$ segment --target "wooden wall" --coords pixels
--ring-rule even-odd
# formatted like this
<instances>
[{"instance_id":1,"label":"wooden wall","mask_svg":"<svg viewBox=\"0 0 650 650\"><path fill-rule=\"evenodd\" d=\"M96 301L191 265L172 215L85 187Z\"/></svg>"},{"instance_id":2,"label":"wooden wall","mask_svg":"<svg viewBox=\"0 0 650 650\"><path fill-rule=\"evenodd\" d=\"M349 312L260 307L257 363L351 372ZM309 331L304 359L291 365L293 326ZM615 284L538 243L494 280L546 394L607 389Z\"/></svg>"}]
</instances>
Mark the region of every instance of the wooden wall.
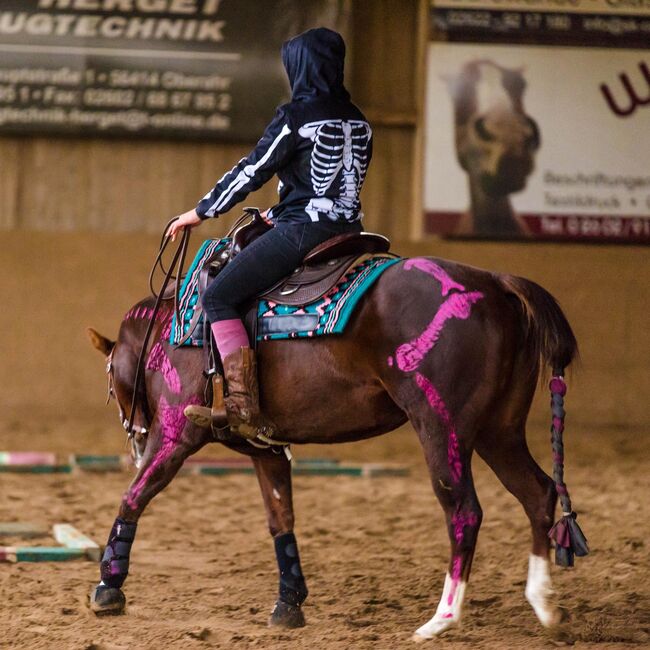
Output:
<instances>
[{"instance_id":1,"label":"wooden wall","mask_svg":"<svg viewBox=\"0 0 650 650\"><path fill-rule=\"evenodd\" d=\"M146 291L146 275L158 245L156 236L170 217L194 205L215 180L248 150L250 146L94 139L27 138L0 138L0 230L16 231L0 233L0 272L5 307L12 316L0 346L0 371L4 405L21 409L34 403L77 410L101 398L103 387L102 363L84 340L84 325L91 324L114 336L121 314ZM426 0L352 0L349 81L354 97L374 125L375 155L363 194L366 228L387 233L401 253L436 255L530 277L551 290L565 307L582 345L584 364L572 388L571 417L590 425L647 425L650 421L649 381L650 343L645 322L650 305L649 249L639 247L463 242L442 242L432 239L417 245L405 241L419 232L420 192L419 163ZM263 206L274 202L275 184L271 183L246 202ZM218 236L231 219L204 226L206 236ZM54 383L61 367L70 371ZM546 422L546 405L536 416Z\"/></svg>"},{"instance_id":2,"label":"wooden wall","mask_svg":"<svg viewBox=\"0 0 650 650\"><path fill-rule=\"evenodd\" d=\"M134 231L159 232L169 218L194 206L219 177L249 150L251 145L223 145L208 143L32 137L0 137L0 229L55 231ZM416 178L414 162L418 96L417 69L419 0L354 0L351 13L349 83L355 99L372 121L375 135L375 154L363 197L366 227L402 239L409 229L409 219L415 209L413 183ZM275 201L276 183L270 182L246 201L252 205L268 206ZM224 220L227 224L239 213L235 208L231 217Z\"/></svg>"}]
</instances>

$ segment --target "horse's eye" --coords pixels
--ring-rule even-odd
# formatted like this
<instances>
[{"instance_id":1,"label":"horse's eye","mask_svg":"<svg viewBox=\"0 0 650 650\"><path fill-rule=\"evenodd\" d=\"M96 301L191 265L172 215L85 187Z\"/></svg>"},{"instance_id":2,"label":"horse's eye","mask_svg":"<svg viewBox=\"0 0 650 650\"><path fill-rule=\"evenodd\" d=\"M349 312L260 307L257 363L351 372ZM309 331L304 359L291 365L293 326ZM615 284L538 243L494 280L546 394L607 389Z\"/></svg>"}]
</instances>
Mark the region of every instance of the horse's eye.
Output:
<instances>
[{"instance_id":1,"label":"horse's eye","mask_svg":"<svg viewBox=\"0 0 650 650\"><path fill-rule=\"evenodd\" d=\"M495 137L489 132L485 124L483 116L475 120L474 126L479 138L485 141L494 141Z\"/></svg>"}]
</instances>

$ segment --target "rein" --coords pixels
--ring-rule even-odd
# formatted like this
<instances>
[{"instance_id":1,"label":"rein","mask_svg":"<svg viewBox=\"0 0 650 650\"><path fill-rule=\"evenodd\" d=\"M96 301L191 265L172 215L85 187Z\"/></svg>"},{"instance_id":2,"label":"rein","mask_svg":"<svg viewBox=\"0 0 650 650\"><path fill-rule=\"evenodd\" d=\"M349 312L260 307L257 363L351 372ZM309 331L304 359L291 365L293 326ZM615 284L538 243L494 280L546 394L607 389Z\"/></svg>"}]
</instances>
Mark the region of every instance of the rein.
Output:
<instances>
[{"instance_id":1,"label":"rein","mask_svg":"<svg viewBox=\"0 0 650 650\"><path fill-rule=\"evenodd\" d=\"M156 319L168 284L171 279L175 279L174 304L174 310L178 319L178 296L183 267L190 239L190 229L184 228L181 240L172 259L169 269L165 270L162 260L163 255L170 241L167 234L172 223L176 221L176 216L167 223L164 229L158 253L149 276L149 284L152 294L156 299L152 314L145 335L136 368L130 412L125 428L130 439L134 436L133 426L140 388L143 376L143 366L146 353ZM157 294L153 287L153 279L155 272L159 266L165 275L160 290Z\"/></svg>"},{"instance_id":2,"label":"rein","mask_svg":"<svg viewBox=\"0 0 650 650\"><path fill-rule=\"evenodd\" d=\"M182 273L189 242L191 229L185 228L180 242L172 259L169 269L165 269L162 259L170 240L167 234L171 225L178 217L174 217L166 224L160 241L159 250L149 275L149 287L156 300L150 321L146 331L136 368L131 406L128 420L123 424L130 440L134 434L133 426L143 374L143 365L147 349L159 309L168 284L171 279L175 279L174 298L174 311L177 321L180 322L179 303L180 284L182 277ZM249 209L245 209L244 213L233 225L228 232L227 237L231 236L250 215ZM159 267L165 277L158 293L154 288L153 283L155 272Z\"/></svg>"}]
</instances>

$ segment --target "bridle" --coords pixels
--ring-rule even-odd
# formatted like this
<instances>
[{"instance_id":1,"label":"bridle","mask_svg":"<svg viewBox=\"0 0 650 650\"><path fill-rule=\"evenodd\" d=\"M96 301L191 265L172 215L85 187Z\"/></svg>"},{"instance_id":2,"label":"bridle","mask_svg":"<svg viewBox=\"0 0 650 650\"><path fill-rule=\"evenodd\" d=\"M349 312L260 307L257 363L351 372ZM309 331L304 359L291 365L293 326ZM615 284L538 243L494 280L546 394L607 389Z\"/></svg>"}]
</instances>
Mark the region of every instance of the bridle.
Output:
<instances>
[{"instance_id":1,"label":"bridle","mask_svg":"<svg viewBox=\"0 0 650 650\"><path fill-rule=\"evenodd\" d=\"M130 433L129 430L129 419L126 417L125 412L117 397L115 387L113 358L115 347L114 345L107 357L106 364L107 386L107 405L111 399L115 399L119 410L119 415L122 426L127 432L127 442L131 447L131 455L136 466L139 467L142 455L138 449L135 434L146 437L149 432L148 428L132 424Z\"/></svg>"}]
</instances>

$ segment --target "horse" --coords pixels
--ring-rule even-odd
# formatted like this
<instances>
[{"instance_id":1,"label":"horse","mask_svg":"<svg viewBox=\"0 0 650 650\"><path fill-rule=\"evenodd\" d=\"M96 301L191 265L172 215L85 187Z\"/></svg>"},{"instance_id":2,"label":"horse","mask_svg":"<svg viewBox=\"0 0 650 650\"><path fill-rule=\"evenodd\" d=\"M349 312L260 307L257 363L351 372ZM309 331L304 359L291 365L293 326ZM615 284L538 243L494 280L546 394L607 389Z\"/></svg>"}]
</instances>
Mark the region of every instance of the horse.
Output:
<instances>
[{"instance_id":1,"label":"horse","mask_svg":"<svg viewBox=\"0 0 650 650\"><path fill-rule=\"evenodd\" d=\"M454 105L455 141L458 162L468 176L471 206L461 220L455 234L522 236L529 235L526 223L515 213L509 196L524 189L529 175L533 172L535 155L541 143L538 125L525 109L523 99L526 83L522 70L505 68L489 60L475 60L466 64L458 74L445 78Z\"/></svg>"},{"instance_id":2,"label":"horse","mask_svg":"<svg viewBox=\"0 0 650 650\"><path fill-rule=\"evenodd\" d=\"M434 257L403 258L386 270L364 296L343 335L260 342L258 347L262 410L277 426L279 439L290 444L351 442L387 433L410 420L421 442L434 493L444 511L450 543L450 557L439 605L432 618L415 632L416 640L432 638L459 624L482 514L472 477L471 460L475 450L523 507L531 525L532 539L525 595L543 627L558 626L563 615L553 601L549 557L552 536L556 541L556 562L572 565L574 553L583 554L575 541L577 525L563 478L562 440L565 385L562 376L577 354L577 342L568 321L554 297L539 285L524 278L491 272ZM100 566L101 581L91 593L91 608L98 614L121 614L127 602L122 587L128 573L129 556L138 521L150 500L168 485L188 457L215 439L211 431L192 424L182 415L186 405L204 402L207 385L200 348L174 347L168 342L174 301L164 300L156 314L151 296L129 310L114 341L89 328L91 343L106 356L110 395L116 399L123 425L133 420L133 451L138 471L123 497ZM260 487L280 572L279 591L269 624L293 628L306 624L301 607L308 593L295 538L290 459L284 454L232 437L222 444L251 457ZM546 474L530 454L526 440L526 421L537 384L548 368L554 373L550 384L553 408L553 479ZM136 369L148 327L152 333L138 406L131 415ZM558 494L563 508L563 518L552 528Z\"/></svg>"}]
</instances>

